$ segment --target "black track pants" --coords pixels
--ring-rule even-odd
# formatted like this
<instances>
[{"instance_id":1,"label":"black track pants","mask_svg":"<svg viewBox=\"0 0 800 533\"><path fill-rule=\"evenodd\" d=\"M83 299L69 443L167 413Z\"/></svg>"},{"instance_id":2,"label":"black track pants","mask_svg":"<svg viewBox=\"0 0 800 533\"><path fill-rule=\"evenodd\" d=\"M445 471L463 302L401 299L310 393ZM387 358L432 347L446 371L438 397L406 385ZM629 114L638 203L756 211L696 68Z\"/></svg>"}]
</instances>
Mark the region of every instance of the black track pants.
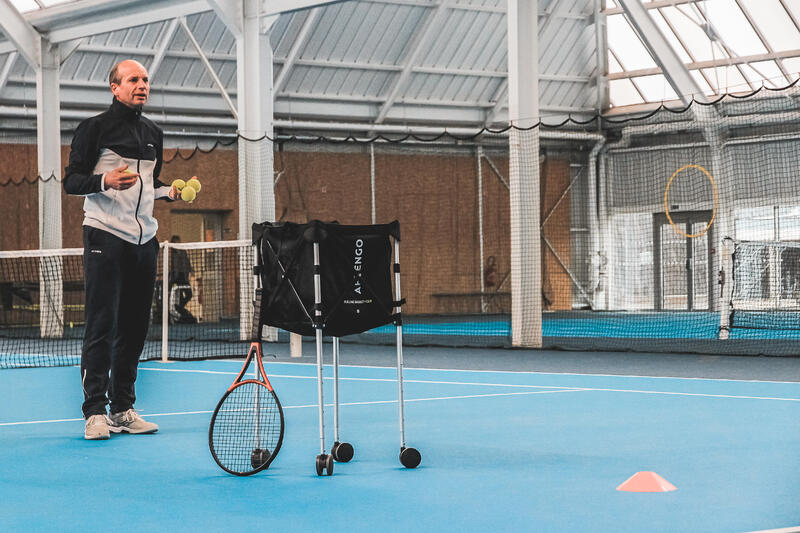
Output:
<instances>
[{"instance_id":1,"label":"black track pants","mask_svg":"<svg viewBox=\"0 0 800 533\"><path fill-rule=\"evenodd\" d=\"M155 238L142 245L129 243L107 232L84 225L85 318L86 322L81 361L81 374L84 394L83 413L86 418L95 414L104 414L109 400L112 414L132 408L135 401L135 383L139 358L145 341L149 325L159 246Z\"/></svg>"}]
</instances>

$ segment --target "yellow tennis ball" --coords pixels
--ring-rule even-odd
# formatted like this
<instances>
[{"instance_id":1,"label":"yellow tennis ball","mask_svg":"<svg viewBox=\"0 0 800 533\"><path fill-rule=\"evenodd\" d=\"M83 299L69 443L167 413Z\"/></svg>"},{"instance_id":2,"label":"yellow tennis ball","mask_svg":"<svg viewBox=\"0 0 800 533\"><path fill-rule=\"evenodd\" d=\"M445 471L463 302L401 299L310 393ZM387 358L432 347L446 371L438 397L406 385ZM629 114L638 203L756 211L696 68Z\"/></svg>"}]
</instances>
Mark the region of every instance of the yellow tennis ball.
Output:
<instances>
[{"instance_id":1,"label":"yellow tennis ball","mask_svg":"<svg viewBox=\"0 0 800 533\"><path fill-rule=\"evenodd\" d=\"M202 187L202 186L198 179L196 178L191 178L191 179L187 181L186 185L189 187L193 188L195 191L199 193Z\"/></svg>"},{"instance_id":2,"label":"yellow tennis ball","mask_svg":"<svg viewBox=\"0 0 800 533\"><path fill-rule=\"evenodd\" d=\"M177 188L179 191L182 190L186 187L186 182L181 179L177 179L172 182L172 186Z\"/></svg>"},{"instance_id":3,"label":"yellow tennis ball","mask_svg":"<svg viewBox=\"0 0 800 533\"><path fill-rule=\"evenodd\" d=\"M185 187L181 193L181 199L189 203L193 202L197 194L194 188L190 187Z\"/></svg>"}]
</instances>

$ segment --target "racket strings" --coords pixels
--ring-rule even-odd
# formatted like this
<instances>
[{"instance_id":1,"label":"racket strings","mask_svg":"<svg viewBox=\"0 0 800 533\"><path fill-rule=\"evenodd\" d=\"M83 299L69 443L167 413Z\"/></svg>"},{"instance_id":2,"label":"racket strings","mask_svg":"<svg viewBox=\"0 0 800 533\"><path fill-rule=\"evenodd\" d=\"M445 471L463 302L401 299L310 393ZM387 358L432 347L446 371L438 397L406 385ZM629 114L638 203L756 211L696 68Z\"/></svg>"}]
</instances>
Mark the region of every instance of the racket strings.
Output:
<instances>
[{"instance_id":1,"label":"racket strings","mask_svg":"<svg viewBox=\"0 0 800 533\"><path fill-rule=\"evenodd\" d=\"M280 408L272 392L261 383L250 382L239 385L228 394L218 408L211 431L211 443L218 462L232 472L245 473L258 469L259 464L253 464L253 455L256 450L266 450L270 456L274 454L281 440L282 428L282 418Z\"/></svg>"}]
</instances>

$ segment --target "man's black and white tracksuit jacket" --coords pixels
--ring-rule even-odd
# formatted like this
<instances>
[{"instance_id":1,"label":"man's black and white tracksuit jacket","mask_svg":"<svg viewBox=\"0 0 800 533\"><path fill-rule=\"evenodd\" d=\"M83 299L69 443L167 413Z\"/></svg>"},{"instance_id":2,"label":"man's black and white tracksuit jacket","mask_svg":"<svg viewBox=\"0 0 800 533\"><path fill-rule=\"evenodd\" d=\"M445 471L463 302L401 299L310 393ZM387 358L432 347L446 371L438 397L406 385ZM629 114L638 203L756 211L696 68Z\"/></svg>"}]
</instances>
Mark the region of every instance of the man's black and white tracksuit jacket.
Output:
<instances>
[{"instance_id":1,"label":"man's black and white tracksuit jacket","mask_svg":"<svg viewBox=\"0 0 800 533\"><path fill-rule=\"evenodd\" d=\"M68 166L65 173L64 188L68 194L85 196L83 225L103 230L131 243L140 245L146 243L155 236L158 225L153 215L154 199L167 198L170 188L158 180L162 164L163 132L156 124L141 115L141 110L128 107L115 99L107 111L84 121L78 126L73 139ZM138 183L125 190L105 189L105 173L128 164L128 169L141 175Z\"/></svg>"}]
</instances>

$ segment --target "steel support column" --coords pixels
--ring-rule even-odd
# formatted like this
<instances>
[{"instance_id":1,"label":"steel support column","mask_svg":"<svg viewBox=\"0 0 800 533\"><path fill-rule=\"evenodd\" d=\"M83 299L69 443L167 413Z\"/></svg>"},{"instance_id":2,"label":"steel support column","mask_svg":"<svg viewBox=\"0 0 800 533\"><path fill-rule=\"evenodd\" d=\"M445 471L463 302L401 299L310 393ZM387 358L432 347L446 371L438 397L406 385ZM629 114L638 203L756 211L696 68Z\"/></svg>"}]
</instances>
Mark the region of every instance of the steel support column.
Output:
<instances>
[{"instance_id":1,"label":"steel support column","mask_svg":"<svg viewBox=\"0 0 800 533\"><path fill-rule=\"evenodd\" d=\"M60 248L62 243L61 226L61 192L60 188L61 174L60 98L59 93L60 59L57 45L53 46L42 39L41 63L36 71L37 83L36 95L38 160L38 172L42 179L39 183L39 248Z\"/></svg>"},{"instance_id":2,"label":"steel support column","mask_svg":"<svg viewBox=\"0 0 800 533\"><path fill-rule=\"evenodd\" d=\"M273 160L273 58L268 32L274 19L263 18L260 14L261 2L257 0L242 0L241 34L237 38L237 95L239 143L239 239L251 238L252 223L275 220ZM241 285L241 310L242 336L246 336L249 331L247 327L253 319L251 302L253 287L244 281ZM252 273L245 274L246 264L242 269L242 280L252 280ZM266 338L276 341L277 331L268 331Z\"/></svg>"},{"instance_id":3,"label":"steel support column","mask_svg":"<svg viewBox=\"0 0 800 533\"><path fill-rule=\"evenodd\" d=\"M60 55L58 47L41 38L41 49L40 62L36 70L37 83L36 90L38 175L42 177L38 183L38 222L39 248L62 248L61 163L60 106L59 86L60 68ZM43 259L40 265L40 332L42 337L61 337L63 333L63 284L62 265L60 256Z\"/></svg>"},{"instance_id":4,"label":"steel support column","mask_svg":"<svg viewBox=\"0 0 800 533\"><path fill-rule=\"evenodd\" d=\"M527 128L539 122L539 94L538 3L525 0L508 0L508 67L509 120L515 127L509 133L510 155L511 282L512 302L512 345L524 347L542 347L542 305L540 205L539 146L539 128L521 130L515 128Z\"/></svg>"}]
</instances>

